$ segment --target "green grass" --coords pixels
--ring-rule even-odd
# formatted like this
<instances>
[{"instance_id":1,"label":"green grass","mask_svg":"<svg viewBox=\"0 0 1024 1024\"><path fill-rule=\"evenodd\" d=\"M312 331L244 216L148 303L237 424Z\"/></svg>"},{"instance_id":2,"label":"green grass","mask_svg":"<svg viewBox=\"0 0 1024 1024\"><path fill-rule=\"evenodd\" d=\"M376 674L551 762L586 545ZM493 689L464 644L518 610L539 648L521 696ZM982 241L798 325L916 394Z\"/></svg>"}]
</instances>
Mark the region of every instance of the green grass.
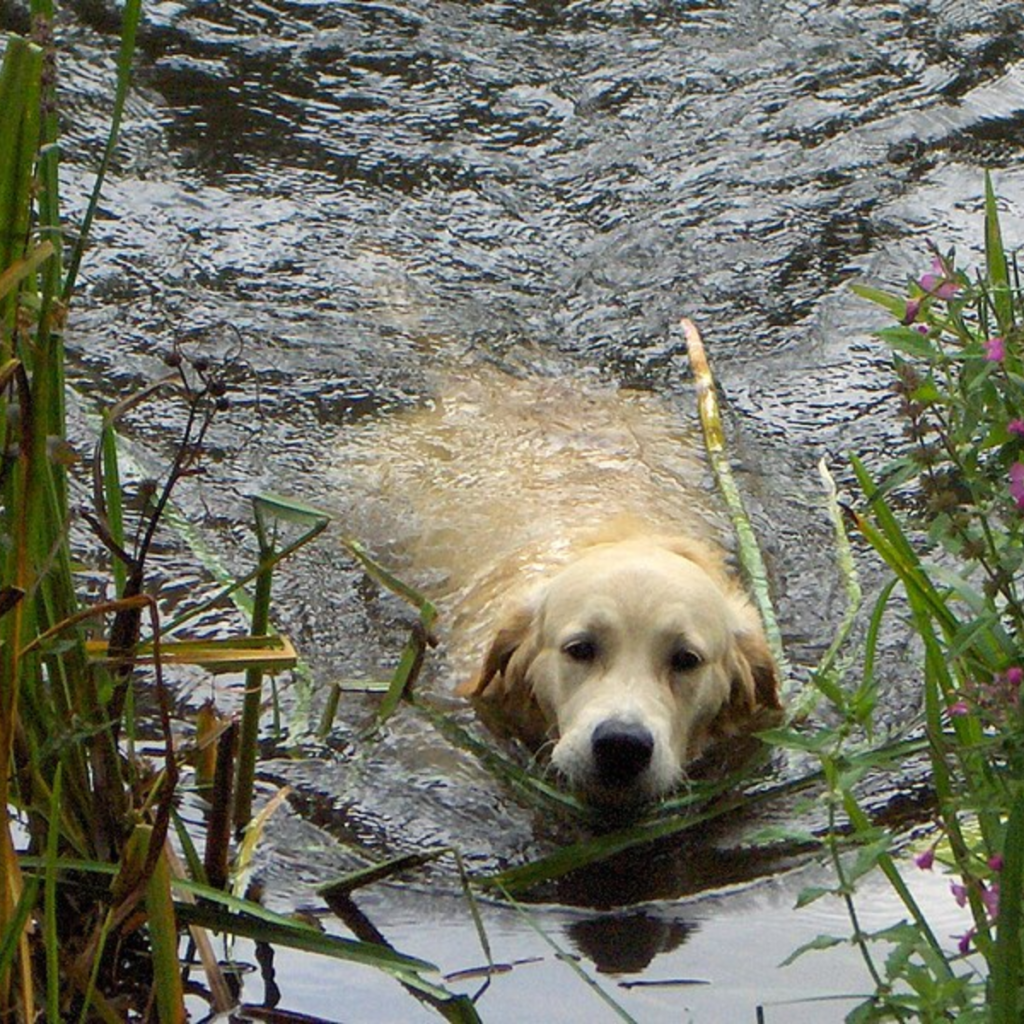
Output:
<instances>
[{"instance_id":1,"label":"green grass","mask_svg":"<svg viewBox=\"0 0 1024 1024\"><path fill-rule=\"evenodd\" d=\"M174 519L173 493L196 468L210 424L229 404L215 366L177 350L168 355L171 376L117 402L101 416L93 466L92 508L81 514L108 551L116 599L95 606L81 603L75 589L69 539L68 460L64 458L64 327L129 89L140 3L129 0L122 9L122 33L109 135L76 244L66 249L57 190L59 143L50 6L37 0L32 5L36 41L8 36L0 70L0 580L0 755L13 771L0 774L0 804L17 813L28 835L28 850L16 849L9 820L0 825L0 1013L19 1018L120 1020L129 1008L140 1014L150 1005L161 1022L185 1019L180 947L186 925L201 950L212 1009L230 1011L232 1001L205 930L246 936L374 966L417 993L449 1020L476 1021L473 1004L427 979L434 967L379 945L331 937L206 885L207 867L173 811L183 752L175 747L165 667L180 660L222 671L245 666L247 691L237 761L229 730L216 721L200 735L220 759L212 813L227 823L232 792L236 824L254 823L232 854L239 863L250 856L266 815L253 815L251 800L265 670L296 662L293 650L269 626L273 566L326 529L328 517L297 503L265 495L255 501L260 564L243 579L227 581L216 602L255 581L255 597L239 603L251 609L252 636L213 642L163 637L188 621L163 622L159 599L145 593L149 553L157 532ZM183 402L187 423L165 476L153 485L150 504L129 524L117 431L122 418L142 402ZM140 675L158 700L163 755L155 765L134 756L134 687ZM213 827L206 862L231 874L231 832ZM187 855L184 869L167 841L172 824ZM105 643L86 645L86 630L102 630Z\"/></svg>"}]
</instances>

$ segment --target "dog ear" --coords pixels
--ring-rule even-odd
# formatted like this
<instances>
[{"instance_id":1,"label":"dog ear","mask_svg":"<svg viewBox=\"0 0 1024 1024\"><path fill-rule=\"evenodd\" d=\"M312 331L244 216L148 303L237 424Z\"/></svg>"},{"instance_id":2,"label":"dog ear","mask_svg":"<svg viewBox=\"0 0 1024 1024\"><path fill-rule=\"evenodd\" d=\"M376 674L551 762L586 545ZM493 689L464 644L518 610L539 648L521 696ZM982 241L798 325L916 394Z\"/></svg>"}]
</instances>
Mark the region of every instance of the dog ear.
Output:
<instances>
[{"instance_id":1,"label":"dog ear","mask_svg":"<svg viewBox=\"0 0 1024 1024\"><path fill-rule=\"evenodd\" d=\"M528 634L533 624L534 612L532 608L521 604L508 614L500 625L486 653L479 673L473 678L458 685L455 691L457 695L465 697L486 697L494 683L500 684L509 662Z\"/></svg>"},{"instance_id":2,"label":"dog ear","mask_svg":"<svg viewBox=\"0 0 1024 1024\"><path fill-rule=\"evenodd\" d=\"M779 695L779 681L776 667L760 625L753 628L746 628L736 634L734 653L729 666L730 680L730 698L713 721L710 732L712 736L721 737L753 733L777 723L783 710Z\"/></svg>"},{"instance_id":3,"label":"dog ear","mask_svg":"<svg viewBox=\"0 0 1024 1024\"><path fill-rule=\"evenodd\" d=\"M752 684L752 711L757 716L762 712L781 712L783 709L779 693L780 683L775 663L762 630L758 627L755 631L744 631L737 636L737 648L742 659L746 664Z\"/></svg>"},{"instance_id":4,"label":"dog ear","mask_svg":"<svg viewBox=\"0 0 1024 1024\"><path fill-rule=\"evenodd\" d=\"M547 742L550 726L533 691L529 670L540 648L539 632L536 626L536 606L531 603L521 605L512 610L499 627L486 654L480 671L475 678L458 686L455 693L472 700L482 720L496 735L518 738L535 750Z\"/></svg>"}]
</instances>

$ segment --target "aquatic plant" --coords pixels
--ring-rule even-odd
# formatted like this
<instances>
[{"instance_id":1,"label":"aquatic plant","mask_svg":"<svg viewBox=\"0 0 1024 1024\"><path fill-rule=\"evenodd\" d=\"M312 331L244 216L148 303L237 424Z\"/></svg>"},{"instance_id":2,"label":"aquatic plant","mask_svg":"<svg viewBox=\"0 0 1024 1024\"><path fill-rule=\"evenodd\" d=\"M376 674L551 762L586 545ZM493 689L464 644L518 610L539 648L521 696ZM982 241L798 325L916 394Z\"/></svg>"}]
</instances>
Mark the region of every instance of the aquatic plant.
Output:
<instances>
[{"instance_id":1,"label":"aquatic plant","mask_svg":"<svg viewBox=\"0 0 1024 1024\"><path fill-rule=\"evenodd\" d=\"M251 797L264 670L295 664L295 651L269 628L270 580L274 565L327 527L319 511L267 496L254 500L260 563L253 571L172 622L165 622L160 596L146 592L155 536L168 525L174 491L202 468L210 425L231 406L223 376L212 360L178 347L166 355L167 374L101 413L90 473L83 473L65 430L64 334L76 279L128 92L140 3L128 0L123 8L118 74L109 135L89 205L76 235L65 236L58 193L59 127L52 7L44 0L33 0L31 38L6 37L0 67L0 760L0 1015L14 1019L121 1019L130 1011L173 1022L185 1019L183 934L202 967L210 1008L228 1012L237 1002L213 955L208 931L286 945L373 966L394 977L449 1020L476 1020L472 1004L423 978L432 966L374 942L336 938L229 893L232 793L237 824L248 827L234 859L245 862L275 801L253 817ZM191 750L180 750L172 734L166 667L181 662L246 673L246 699L240 727L211 713L200 716ZM118 426L139 404L155 400L181 403L184 427L162 477L126 482ZM167 637L195 615L255 580L251 635L204 642ZM179 775L186 753L196 759L199 784L216 779L203 859L175 810ZM88 602L76 589L71 523L85 523L107 553L113 599ZM140 753L134 697L140 682L157 697L156 756Z\"/></svg>"},{"instance_id":2,"label":"aquatic plant","mask_svg":"<svg viewBox=\"0 0 1024 1024\"><path fill-rule=\"evenodd\" d=\"M854 286L859 295L886 308L896 322L877 332L893 351L894 391L907 442L905 453L876 475L855 457L852 465L863 496L860 508L847 510L848 521L893 573L873 607L859 678L853 676L854 659L833 651L813 675L816 687L838 714L838 724L828 728L778 730L772 740L818 756L825 774L830 827L826 838L838 884L805 893L803 903L832 892L846 901L854 933L850 941L860 950L875 990L847 1019L853 1021L898 1020L1019 1021L1024 1008L1021 905L1024 893L1024 711L1022 700L1024 616L1021 587L1024 535L1021 494L1024 398L1024 296L1016 264L1004 250L995 192L985 177L985 266L972 275L957 263L956 254L931 247L931 268L909 284L907 296L868 286ZM910 861L897 857L904 835L873 824L858 795L866 773L892 767L878 747L879 662L877 644L882 621L893 614L906 618L920 647L921 711L902 731L923 736L934 796L934 830L926 849ZM937 870L950 872L952 897L969 915L954 947L935 934L903 878L905 870ZM857 880L873 871L882 871L907 909L907 920L869 934L859 925ZM806 948L824 948L845 940L823 935Z\"/></svg>"}]
</instances>

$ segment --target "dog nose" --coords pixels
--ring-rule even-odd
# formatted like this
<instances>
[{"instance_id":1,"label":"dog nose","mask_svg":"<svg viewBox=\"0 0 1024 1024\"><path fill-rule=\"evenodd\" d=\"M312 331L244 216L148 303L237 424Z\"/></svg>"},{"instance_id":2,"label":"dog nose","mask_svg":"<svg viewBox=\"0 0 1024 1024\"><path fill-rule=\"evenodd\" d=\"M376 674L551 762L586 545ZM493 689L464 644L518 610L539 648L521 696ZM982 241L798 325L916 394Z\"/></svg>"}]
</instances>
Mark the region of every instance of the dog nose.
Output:
<instances>
[{"instance_id":1,"label":"dog nose","mask_svg":"<svg viewBox=\"0 0 1024 1024\"><path fill-rule=\"evenodd\" d=\"M608 720L599 724L592 732L591 745L596 772L601 783L607 785L623 785L634 781L650 763L654 747L654 737L646 726L636 723Z\"/></svg>"}]
</instances>

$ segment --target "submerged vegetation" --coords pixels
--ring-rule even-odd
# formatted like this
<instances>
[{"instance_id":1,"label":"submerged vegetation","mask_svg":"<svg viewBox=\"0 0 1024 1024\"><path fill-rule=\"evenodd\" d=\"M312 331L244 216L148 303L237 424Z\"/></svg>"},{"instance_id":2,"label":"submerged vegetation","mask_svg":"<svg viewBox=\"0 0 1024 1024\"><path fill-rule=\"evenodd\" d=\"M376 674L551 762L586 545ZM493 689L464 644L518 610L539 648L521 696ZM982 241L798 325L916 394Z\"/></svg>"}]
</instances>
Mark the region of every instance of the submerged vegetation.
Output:
<instances>
[{"instance_id":1,"label":"submerged vegetation","mask_svg":"<svg viewBox=\"0 0 1024 1024\"><path fill-rule=\"evenodd\" d=\"M269 617L273 566L327 528L322 513L267 495L253 503L260 564L211 599L237 598L250 609L250 635L200 643L179 633L190 617L171 620L146 585L157 536L168 528L174 493L203 470L208 430L232 406L222 367L183 346L165 354L165 375L101 413L88 473L67 441L63 336L90 227L127 93L139 3L126 2L110 135L88 211L73 236L62 225L58 184L60 128L49 4L33 0L33 38L8 37L0 71L0 745L3 823L0 827L0 1012L18 1019L184 1018L189 981L212 1011L230 1011L238 995L213 953L210 932L284 944L377 967L449 1020L477 1020L474 1002L426 979L432 967L375 941L342 940L271 913L232 889L273 805L254 815L252 802L265 673L297 658L287 639L273 635ZM465 883L507 899L636 846L692 831L718 817L812 788L825 802L830 828L798 839L825 850L836 869L837 885L804 894L806 903L831 891L848 903L854 938L822 936L813 949L852 941L864 960L874 990L851 1020L1019 1020L1023 1006L1022 901L1024 897L1024 741L1021 563L1024 556L1024 293L1002 243L995 194L986 186L985 267L973 277L937 248L907 296L859 288L895 318L879 335L893 348L897 394L908 440L908 453L878 475L854 459L863 508L843 512L832 498L839 548L850 582L851 612L811 682L832 711L829 728L797 723L767 736L773 744L810 755L813 767L785 781L750 777L766 758L763 750L735 776L694 785L641 822L601 833L535 861ZM935 819L912 870L946 869L966 922L951 946L934 933L902 877L897 857L906 837L875 824L860 795L867 775L898 770L910 756L925 759L935 786ZM351 542L348 549L372 578L416 607L417 622L379 706L378 725L398 711L419 714L527 799L587 823L590 811L470 734L411 692L437 618L434 607ZM905 617L921 647L922 711L897 734L879 735L879 637L886 616ZM167 667L180 661L244 675L244 706L238 724L206 708L181 742L171 722ZM168 465L156 481L127 470L117 439L119 423L150 402L173 403L183 427ZM783 656L758 552L728 471L709 372L694 355L711 458L736 523L779 661ZM850 638L859 597L846 528L862 537L893 571L869 615L866 650L854 650ZM881 871L907 906L907 920L870 935L858 925L857 880ZM110 599L87 601L79 591L71 535L85 528L106 559ZM323 890L326 902L342 915L351 890L417 865L426 855L372 866ZM202 852L180 819L178 800L191 784L211 795ZM140 683L156 696L158 726L135 712ZM338 690L326 702L320 732L331 730Z\"/></svg>"}]
</instances>

